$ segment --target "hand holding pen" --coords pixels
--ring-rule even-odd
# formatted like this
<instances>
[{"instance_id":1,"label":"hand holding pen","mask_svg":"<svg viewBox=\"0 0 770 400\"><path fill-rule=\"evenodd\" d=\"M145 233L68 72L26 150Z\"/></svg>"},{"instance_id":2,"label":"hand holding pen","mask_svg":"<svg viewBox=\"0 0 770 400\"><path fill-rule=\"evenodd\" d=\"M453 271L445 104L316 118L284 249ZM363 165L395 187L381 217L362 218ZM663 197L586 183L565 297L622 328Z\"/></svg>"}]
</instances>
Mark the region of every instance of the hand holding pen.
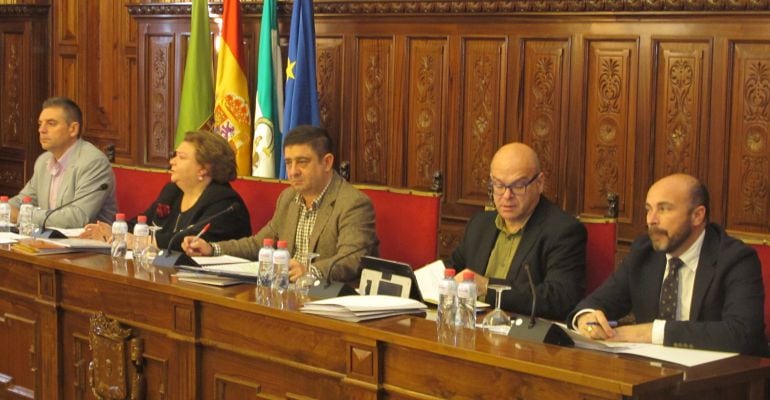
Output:
<instances>
[{"instance_id":1,"label":"hand holding pen","mask_svg":"<svg viewBox=\"0 0 770 400\"><path fill-rule=\"evenodd\" d=\"M579 332L584 336L594 339L606 339L611 338L616 335L614 328L618 326L617 321L609 321L601 310L590 311L580 316L577 325Z\"/></svg>"},{"instance_id":2,"label":"hand holding pen","mask_svg":"<svg viewBox=\"0 0 770 400\"><path fill-rule=\"evenodd\" d=\"M194 241L195 240L196 241L202 237L209 229L211 225L211 223L207 223L195 237Z\"/></svg>"}]
</instances>

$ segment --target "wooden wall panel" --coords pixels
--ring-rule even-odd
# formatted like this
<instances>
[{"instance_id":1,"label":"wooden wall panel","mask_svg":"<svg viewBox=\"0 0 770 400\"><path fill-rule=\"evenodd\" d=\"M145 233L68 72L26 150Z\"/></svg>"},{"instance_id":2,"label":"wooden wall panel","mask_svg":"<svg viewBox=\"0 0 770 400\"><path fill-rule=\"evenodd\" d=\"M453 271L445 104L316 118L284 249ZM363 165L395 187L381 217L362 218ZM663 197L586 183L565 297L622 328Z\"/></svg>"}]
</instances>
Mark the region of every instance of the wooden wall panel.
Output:
<instances>
[{"instance_id":1,"label":"wooden wall panel","mask_svg":"<svg viewBox=\"0 0 770 400\"><path fill-rule=\"evenodd\" d=\"M405 127L403 138L398 138L406 143L405 164L402 168L406 176L406 187L430 190L434 173L442 170L446 164L443 139L448 123L447 113L448 75L448 38L410 38L407 43L407 51L406 74L407 78L404 82L406 89L404 109Z\"/></svg>"},{"instance_id":2,"label":"wooden wall panel","mask_svg":"<svg viewBox=\"0 0 770 400\"><path fill-rule=\"evenodd\" d=\"M388 185L388 168L392 158L390 148L393 126L392 121L394 115L391 102L393 89L393 38L360 37L357 42L356 77L353 82L355 97L354 129L357 133L353 138L353 150L354 160L352 167L351 178L359 182Z\"/></svg>"},{"instance_id":3,"label":"wooden wall panel","mask_svg":"<svg viewBox=\"0 0 770 400\"><path fill-rule=\"evenodd\" d=\"M566 147L561 144L566 140L567 134L565 120L568 102L569 86L568 78L569 74L569 40L549 40L527 39L521 45L524 50L521 87L524 89L522 95L523 109L521 116L522 122L522 140L532 146L539 156L542 172L546 175L545 195L557 204L561 204L563 199L563 186L560 182L564 176L566 161L563 153Z\"/></svg>"},{"instance_id":4,"label":"wooden wall panel","mask_svg":"<svg viewBox=\"0 0 770 400\"><path fill-rule=\"evenodd\" d=\"M342 134L342 126L344 122L343 107L343 90L344 46L342 37L338 36L318 37L316 50L317 64L317 75L319 111L321 123L327 130L333 141L334 147L334 154L338 157L336 161L340 161L342 156L340 152L344 147L341 142Z\"/></svg>"},{"instance_id":5,"label":"wooden wall panel","mask_svg":"<svg viewBox=\"0 0 770 400\"><path fill-rule=\"evenodd\" d=\"M0 121L0 136L2 148L11 148L17 150L24 150L27 142L25 138L26 132L22 132L22 96L25 90L23 86L27 81L27 71L21 68L25 65L23 60L24 54L25 38L23 26L17 26L15 29L8 27L1 34L0 48L3 52L0 65L3 69L2 74L2 85L4 89L0 94L0 113L3 117Z\"/></svg>"},{"instance_id":6,"label":"wooden wall panel","mask_svg":"<svg viewBox=\"0 0 770 400\"><path fill-rule=\"evenodd\" d=\"M173 139L175 123L173 110L177 101L174 90L174 49L175 41L173 35L158 34L144 37L147 42L145 58L152 67L147 71L145 84L143 88L148 99L147 108L143 114L146 115L144 144L146 143L145 157L147 162L153 165L167 165L169 155L172 150L171 144Z\"/></svg>"},{"instance_id":7,"label":"wooden wall panel","mask_svg":"<svg viewBox=\"0 0 770 400\"><path fill-rule=\"evenodd\" d=\"M735 42L733 62L731 70L732 91L730 104L732 105L729 131L731 144L729 154L727 227L734 230L761 233L770 233L770 159L770 149L768 145L770 125L770 40L759 43Z\"/></svg>"},{"instance_id":8,"label":"wooden wall panel","mask_svg":"<svg viewBox=\"0 0 770 400\"><path fill-rule=\"evenodd\" d=\"M504 119L506 107L505 90L506 86L504 75L507 68L507 41L505 37L489 38L467 37L462 39L460 80L461 92L459 96L461 107L459 111L461 131L460 133L459 160L461 167L456 185L459 195L457 202L461 204L482 205L488 201L489 166L493 155L502 142L504 135Z\"/></svg>"},{"instance_id":9,"label":"wooden wall panel","mask_svg":"<svg viewBox=\"0 0 770 400\"><path fill-rule=\"evenodd\" d=\"M640 171L635 171L635 144L636 102L638 59L637 44L635 40L593 40L586 46L588 54L587 64L586 139L584 198L584 213L603 215L607 207L607 194L611 192L620 194L619 216L622 221L631 221L634 203L633 192L634 176L642 176Z\"/></svg>"},{"instance_id":10,"label":"wooden wall panel","mask_svg":"<svg viewBox=\"0 0 770 400\"><path fill-rule=\"evenodd\" d=\"M657 81L654 98L656 104L654 134L655 141L654 160L654 180L677 172L682 172L702 177L698 154L706 153L708 141L708 84L711 78L711 44L707 43L668 42L658 42L657 53L659 57L656 74Z\"/></svg>"}]
</instances>

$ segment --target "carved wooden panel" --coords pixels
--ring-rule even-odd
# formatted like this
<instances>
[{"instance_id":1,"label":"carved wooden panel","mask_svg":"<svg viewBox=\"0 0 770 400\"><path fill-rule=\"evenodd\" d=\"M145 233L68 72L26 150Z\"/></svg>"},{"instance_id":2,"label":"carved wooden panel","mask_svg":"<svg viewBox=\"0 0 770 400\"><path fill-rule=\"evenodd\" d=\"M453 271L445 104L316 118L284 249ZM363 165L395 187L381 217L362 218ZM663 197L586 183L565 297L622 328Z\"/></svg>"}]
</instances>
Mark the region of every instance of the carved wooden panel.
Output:
<instances>
[{"instance_id":1,"label":"carved wooden panel","mask_svg":"<svg viewBox=\"0 0 770 400\"><path fill-rule=\"evenodd\" d=\"M326 128L333 141L334 146L333 150L338 162L343 159L340 151L343 147L341 140L343 136L341 123L342 119L342 113L343 91L342 92L344 50L342 37L316 37L316 73L317 77L319 110L321 125Z\"/></svg>"},{"instance_id":2,"label":"carved wooden panel","mask_svg":"<svg viewBox=\"0 0 770 400\"><path fill-rule=\"evenodd\" d=\"M448 126L447 94L449 81L448 72L448 38L410 38L407 43L406 88L404 114L405 136L400 140L405 141L405 163L406 185L411 188L430 190L434 172L442 170L445 163L445 155L443 138Z\"/></svg>"},{"instance_id":3,"label":"carved wooden panel","mask_svg":"<svg viewBox=\"0 0 770 400\"><path fill-rule=\"evenodd\" d=\"M144 125L146 129L145 134L146 152L145 157L148 162L155 165L167 165L168 155L172 149L170 143L174 134L172 130L175 126L173 109L174 110L175 99L173 93L173 87L174 36L158 34L145 38L146 44L144 57L147 61L148 69L145 76L145 87L147 103L148 108L144 113L147 119Z\"/></svg>"},{"instance_id":4,"label":"carved wooden panel","mask_svg":"<svg viewBox=\"0 0 770 400\"><path fill-rule=\"evenodd\" d=\"M0 344L3 348L0 352L0 398L19 399L29 399L40 398L40 377L41 358L39 341L40 325L36 320L35 313L18 303L0 299Z\"/></svg>"},{"instance_id":5,"label":"carved wooden panel","mask_svg":"<svg viewBox=\"0 0 770 400\"><path fill-rule=\"evenodd\" d=\"M19 162L18 159L7 159L0 157L0 193L6 194L15 193L25 184L25 171L24 164Z\"/></svg>"},{"instance_id":6,"label":"carved wooden panel","mask_svg":"<svg viewBox=\"0 0 770 400\"><path fill-rule=\"evenodd\" d=\"M462 41L461 51L460 82L461 92L459 96L460 106L459 112L461 129L460 134L459 158L460 172L458 177L459 193L458 203L482 205L488 201L487 188L491 158L502 143L504 135L504 120L506 113L506 103L505 99L506 85L505 75L508 46L505 38L484 38L464 37Z\"/></svg>"},{"instance_id":7,"label":"carved wooden panel","mask_svg":"<svg viewBox=\"0 0 770 400\"><path fill-rule=\"evenodd\" d=\"M391 38L368 38L364 37L357 40L358 53L355 62L357 70L357 79L354 80L356 109L353 133L353 146L354 161L352 171L352 179L362 183L387 184L390 137L393 114L389 100L393 90L392 65L393 44Z\"/></svg>"},{"instance_id":8,"label":"carved wooden panel","mask_svg":"<svg viewBox=\"0 0 770 400\"><path fill-rule=\"evenodd\" d=\"M619 219L629 222L633 211L633 193L635 150L636 101L638 64L637 44L634 40L620 41L597 41L588 42L587 78L585 178L584 185L584 213L602 215L607 211L607 192L614 192L620 194Z\"/></svg>"},{"instance_id":9,"label":"carved wooden panel","mask_svg":"<svg viewBox=\"0 0 770 400\"><path fill-rule=\"evenodd\" d=\"M708 105L705 101L711 74L711 43L660 42L656 52L659 56L656 73L657 82L654 97L656 118L654 127L655 149L654 178L658 179L676 172L682 172L699 176L698 154L705 154L704 147L708 144L703 140L708 138Z\"/></svg>"},{"instance_id":10,"label":"carved wooden panel","mask_svg":"<svg viewBox=\"0 0 770 400\"><path fill-rule=\"evenodd\" d=\"M23 149L28 141L24 139L27 132L22 132L23 127L22 120L23 95L26 70L24 70L24 45L25 36L22 26L17 25L14 30L10 27L4 27L2 34L0 46L2 50L2 58L0 62L2 69L2 93L0 93L0 129L0 137L2 141L2 147L6 148Z\"/></svg>"},{"instance_id":11,"label":"carved wooden panel","mask_svg":"<svg viewBox=\"0 0 770 400\"><path fill-rule=\"evenodd\" d=\"M260 384L249 380L222 374L215 374L214 378L215 382L215 392L214 399L219 400L255 399L259 398L260 388Z\"/></svg>"},{"instance_id":12,"label":"carved wooden panel","mask_svg":"<svg viewBox=\"0 0 770 400\"><path fill-rule=\"evenodd\" d=\"M570 43L566 40L525 40L523 44L524 54L524 64L522 74L523 99L522 130L523 141L531 146L539 156L542 172L546 175L545 195L554 202L560 204L560 184L565 165L562 153L562 144L566 137L565 119L568 101L568 78L569 70L567 66Z\"/></svg>"},{"instance_id":13,"label":"carved wooden panel","mask_svg":"<svg viewBox=\"0 0 770 400\"><path fill-rule=\"evenodd\" d=\"M92 351L92 359L89 363L88 371L89 385L96 399L143 399L145 391L144 375L141 370L144 363L143 356L143 341L134 337L132 330L121 326L118 321L106 318L104 314L99 313L91 318L89 333L89 344Z\"/></svg>"},{"instance_id":14,"label":"carved wooden panel","mask_svg":"<svg viewBox=\"0 0 770 400\"><path fill-rule=\"evenodd\" d=\"M54 68L55 90L57 93L66 94L67 97L77 98L79 94L78 77L78 73L81 66L79 62L79 59L76 54L71 54L60 52L54 62L55 66ZM39 112L40 105L38 105L38 114Z\"/></svg>"},{"instance_id":15,"label":"carved wooden panel","mask_svg":"<svg viewBox=\"0 0 770 400\"><path fill-rule=\"evenodd\" d=\"M82 5L86 0L57 0L54 8L56 25L59 27L55 31L57 35L55 42L62 45L77 45L80 39L82 41L81 30L82 17L80 10L84 9Z\"/></svg>"},{"instance_id":16,"label":"carved wooden panel","mask_svg":"<svg viewBox=\"0 0 770 400\"><path fill-rule=\"evenodd\" d=\"M766 233L770 233L770 147L768 141L770 137L770 42L766 41L761 43L735 43L733 61L730 70L730 77L732 84L730 119L729 133L731 146L729 156L729 179L727 199L727 227L731 229Z\"/></svg>"}]
</instances>

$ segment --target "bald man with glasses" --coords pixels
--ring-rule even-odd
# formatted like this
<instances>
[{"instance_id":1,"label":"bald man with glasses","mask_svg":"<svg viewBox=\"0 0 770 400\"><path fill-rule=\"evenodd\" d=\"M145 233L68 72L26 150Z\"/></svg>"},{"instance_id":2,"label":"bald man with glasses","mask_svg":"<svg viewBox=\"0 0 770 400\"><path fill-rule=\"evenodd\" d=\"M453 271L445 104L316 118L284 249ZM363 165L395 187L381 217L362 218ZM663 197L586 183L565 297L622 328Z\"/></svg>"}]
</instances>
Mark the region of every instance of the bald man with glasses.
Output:
<instances>
[{"instance_id":1,"label":"bald man with glasses","mask_svg":"<svg viewBox=\"0 0 770 400\"><path fill-rule=\"evenodd\" d=\"M565 213L542 195L545 177L541 171L538 156L530 147L521 143L510 143L500 148L493 157L490 167L489 192L495 206L495 211L485 211L474 216L468 224L462 241L447 263L459 270L469 269L474 272L479 294L493 304L495 293L487 290L489 284L510 285L512 290L503 291L501 305L504 310L525 314L530 314L532 297L526 270L523 266L528 263L537 296L536 316L562 321L583 296L585 284L585 254L586 230L576 218Z\"/></svg>"}]
</instances>

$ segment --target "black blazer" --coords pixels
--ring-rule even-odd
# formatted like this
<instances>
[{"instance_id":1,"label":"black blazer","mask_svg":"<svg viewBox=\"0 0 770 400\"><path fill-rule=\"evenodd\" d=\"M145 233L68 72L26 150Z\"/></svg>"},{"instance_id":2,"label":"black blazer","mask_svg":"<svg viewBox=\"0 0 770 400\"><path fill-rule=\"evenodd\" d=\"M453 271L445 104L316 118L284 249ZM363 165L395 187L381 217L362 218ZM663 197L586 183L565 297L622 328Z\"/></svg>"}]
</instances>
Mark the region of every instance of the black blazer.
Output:
<instances>
[{"instance_id":1,"label":"black blazer","mask_svg":"<svg viewBox=\"0 0 770 400\"><path fill-rule=\"evenodd\" d=\"M162 249L167 247L173 235L189 226L212 216L228 208L231 204L235 203L239 205L234 211L225 213L211 221L211 228L201 237L209 242L240 238L251 235L250 218L244 202L240 196L228 183L220 184L213 182L209 184L195 204L185 212L180 215L183 193L174 182L168 182L161 191L157 198L143 214L147 216L149 225L156 224L163 228L156 233L157 246ZM184 236L191 235L196 235L203 226L196 226L194 230L178 235L172 244L172 249L181 250L181 242ZM137 221L135 216L129 223L130 230Z\"/></svg>"},{"instance_id":2,"label":"black blazer","mask_svg":"<svg viewBox=\"0 0 770 400\"><path fill-rule=\"evenodd\" d=\"M502 283L510 285L512 289L503 293L501 307L506 310L528 315L530 314L532 298L526 272L522 266L525 262L529 263L537 294L536 315L550 319L563 320L566 315L583 296L585 285L586 256L585 258L586 229L576 218L567 214L541 195L539 202L524 229L521 240L505 280L491 279L489 283ZM483 275L499 232L494 222L497 211L481 212L473 217L467 227L462 241L447 263L459 271L465 268L469 268ZM494 292L489 290L485 301L494 304Z\"/></svg>"},{"instance_id":3,"label":"black blazer","mask_svg":"<svg viewBox=\"0 0 770 400\"><path fill-rule=\"evenodd\" d=\"M754 249L729 236L717 224L708 224L706 231L694 282L690 321L668 321L665 328L664 345L679 347L705 349L763 355L767 349L764 334L764 291L759 260ZM657 317L660 293L666 262L665 253L654 251L649 236L645 235L635 240L628 255L614 273L588 298L580 302L568 318L569 325L577 311L587 308L603 310L609 319L620 319L632 311L637 323L650 323Z\"/></svg>"}]
</instances>

